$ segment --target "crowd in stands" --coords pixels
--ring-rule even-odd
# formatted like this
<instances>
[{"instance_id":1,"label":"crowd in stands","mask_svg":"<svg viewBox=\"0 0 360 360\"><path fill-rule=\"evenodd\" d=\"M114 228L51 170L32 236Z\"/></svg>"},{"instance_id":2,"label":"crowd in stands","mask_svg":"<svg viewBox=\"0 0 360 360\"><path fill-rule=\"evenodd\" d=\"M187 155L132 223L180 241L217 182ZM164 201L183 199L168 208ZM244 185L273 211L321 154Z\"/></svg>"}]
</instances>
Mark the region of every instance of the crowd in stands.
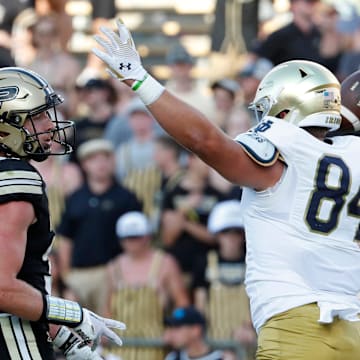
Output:
<instances>
[{"instance_id":1,"label":"crowd in stands","mask_svg":"<svg viewBox=\"0 0 360 360\"><path fill-rule=\"evenodd\" d=\"M97 313L124 321L129 329L121 336L154 339L163 338L170 352L165 359L196 358L208 353L208 359L236 359L234 352L210 351L205 339L205 329L210 339L238 341L245 348L248 360L254 359L256 336L251 324L248 299L244 287L246 240L241 218L241 189L229 183L196 156L180 146L159 127L148 110L124 84L103 75L105 71L82 69L78 58L66 50L64 39L68 36L63 24L67 23L62 7L57 9L51 0L48 11L30 1L26 6L35 6L36 12L17 15L26 17L28 41L21 49L31 49L24 55L8 46L13 30L19 27L19 19L13 19L12 26L3 27L0 39L0 66L24 66L44 76L65 99L60 116L76 122L75 150L69 158L52 157L41 163L34 163L47 184L52 224L58 235L51 256L53 267L53 293L75 300ZM252 127L256 121L248 107L263 76L276 64L293 58L314 60L326 65L341 79L360 67L360 17L355 15L348 23L341 21L336 7L328 3L306 0L289 0L293 21L266 37L257 39L247 55L243 67L230 78L222 78L204 85L191 75L196 61L183 45L175 44L165 59L171 73L166 88L205 114L232 138ZM104 344L104 354L108 359L159 360L166 357L165 349L127 347L115 349ZM27 40L16 38L16 45Z\"/></svg>"}]
</instances>

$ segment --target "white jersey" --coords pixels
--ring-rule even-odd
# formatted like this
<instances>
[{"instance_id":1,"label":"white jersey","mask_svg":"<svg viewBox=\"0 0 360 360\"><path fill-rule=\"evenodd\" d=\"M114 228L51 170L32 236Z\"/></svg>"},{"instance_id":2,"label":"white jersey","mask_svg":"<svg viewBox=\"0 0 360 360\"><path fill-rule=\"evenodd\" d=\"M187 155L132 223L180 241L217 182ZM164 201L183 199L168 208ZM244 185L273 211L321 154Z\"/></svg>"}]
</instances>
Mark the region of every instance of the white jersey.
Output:
<instances>
[{"instance_id":1,"label":"white jersey","mask_svg":"<svg viewBox=\"0 0 360 360\"><path fill-rule=\"evenodd\" d=\"M332 144L320 141L305 131L282 120L268 117L258 128L259 132L277 147L287 166L280 181L273 188L258 192L245 188L242 200L247 241L247 262L246 287L250 299L253 322L257 332L270 317L295 307L317 301L320 309L320 322L329 323L336 316L352 321L360 320L357 315L360 311L360 301L357 295L360 291L360 248L354 237L359 230L360 208L360 139L354 136L333 137Z\"/></svg>"}]
</instances>

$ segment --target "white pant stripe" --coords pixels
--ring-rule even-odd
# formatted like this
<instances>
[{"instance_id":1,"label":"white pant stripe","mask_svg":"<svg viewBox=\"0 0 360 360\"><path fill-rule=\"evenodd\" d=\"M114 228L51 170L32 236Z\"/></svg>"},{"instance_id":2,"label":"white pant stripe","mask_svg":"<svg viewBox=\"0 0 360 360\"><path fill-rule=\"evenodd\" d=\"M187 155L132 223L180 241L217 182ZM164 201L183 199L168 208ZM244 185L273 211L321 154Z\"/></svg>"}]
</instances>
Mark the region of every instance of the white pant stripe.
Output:
<instances>
[{"instance_id":1,"label":"white pant stripe","mask_svg":"<svg viewBox=\"0 0 360 360\"><path fill-rule=\"evenodd\" d=\"M25 335L26 343L29 349L31 356L33 360L41 359L41 355L40 355L39 351L34 334L29 322L28 321L24 321L22 322L23 326L23 330Z\"/></svg>"},{"instance_id":2,"label":"white pant stripe","mask_svg":"<svg viewBox=\"0 0 360 360\"><path fill-rule=\"evenodd\" d=\"M31 356L27 347L26 341L19 318L15 317L16 316L11 316L11 322L13 326L13 330L16 338L19 349L21 355L23 360L33 360Z\"/></svg>"}]
</instances>

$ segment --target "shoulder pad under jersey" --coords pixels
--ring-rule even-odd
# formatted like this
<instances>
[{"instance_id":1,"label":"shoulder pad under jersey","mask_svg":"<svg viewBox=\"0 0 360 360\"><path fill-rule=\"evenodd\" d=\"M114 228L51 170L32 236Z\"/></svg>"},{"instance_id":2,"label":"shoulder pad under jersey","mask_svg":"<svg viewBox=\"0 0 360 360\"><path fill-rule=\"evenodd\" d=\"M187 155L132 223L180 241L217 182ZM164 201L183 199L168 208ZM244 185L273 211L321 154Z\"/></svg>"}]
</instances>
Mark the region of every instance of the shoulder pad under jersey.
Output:
<instances>
[{"instance_id":1,"label":"shoulder pad under jersey","mask_svg":"<svg viewBox=\"0 0 360 360\"><path fill-rule=\"evenodd\" d=\"M270 166L274 164L279 157L279 153L275 146L267 139L257 132L251 130L244 133L239 134L234 140L239 143L250 158L254 161L260 165L265 166Z\"/></svg>"}]
</instances>

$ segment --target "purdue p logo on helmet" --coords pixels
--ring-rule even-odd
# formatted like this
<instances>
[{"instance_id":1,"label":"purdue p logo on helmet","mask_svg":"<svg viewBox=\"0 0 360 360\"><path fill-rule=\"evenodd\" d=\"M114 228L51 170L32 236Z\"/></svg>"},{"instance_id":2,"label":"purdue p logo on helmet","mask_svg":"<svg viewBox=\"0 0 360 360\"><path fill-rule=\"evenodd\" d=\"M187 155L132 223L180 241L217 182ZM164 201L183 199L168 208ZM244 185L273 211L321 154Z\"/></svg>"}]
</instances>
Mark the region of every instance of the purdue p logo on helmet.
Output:
<instances>
[{"instance_id":1,"label":"purdue p logo on helmet","mask_svg":"<svg viewBox=\"0 0 360 360\"><path fill-rule=\"evenodd\" d=\"M341 123L340 109L341 105L340 84L336 77L325 67L314 62L302 60L293 60L278 65L271 70L263 79L259 85L253 102L249 107L254 110L259 121L265 116L270 116L279 117L299 127L308 127L312 126L328 128L330 130L335 130L339 128Z\"/></svg>"},{"instance_id":2,"label":"purdue p logo on helmet","mask_svg":"<svg viewBox=\"0 0 360 360\"><path fill-rule=\"evenodd\" d=\"M23 158L31 158L38 161L45 160L48 155L58 155L72 152L72 145L74 129L73 121L59 121L57 116L56 107L64 101L41 76L31 71L17 67L0 68L0 150L6 154L13 155ZM38 137L41 134L36 132L36 127L32 124L33 131L27 130L24 126L25 121L28 119L33 123L33 117L46 111L54 125L53 129L50 131L54 143L59 145L58 151L50 152L45 151L42 147Z\"/></svg>"}]
</instances>

